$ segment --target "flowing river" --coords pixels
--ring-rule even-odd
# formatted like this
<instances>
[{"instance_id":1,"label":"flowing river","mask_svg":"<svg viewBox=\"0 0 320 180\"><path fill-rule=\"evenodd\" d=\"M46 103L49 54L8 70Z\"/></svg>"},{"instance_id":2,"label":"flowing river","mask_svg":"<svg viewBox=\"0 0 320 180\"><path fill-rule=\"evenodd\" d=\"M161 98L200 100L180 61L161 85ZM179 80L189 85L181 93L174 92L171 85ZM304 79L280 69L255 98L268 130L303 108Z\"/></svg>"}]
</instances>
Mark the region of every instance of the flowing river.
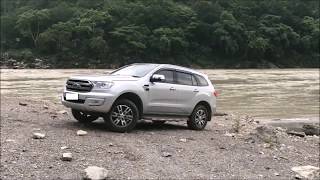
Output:
<instances>
[{"instance_id":1,"label":"flowing river","mask_svg":"<svg viewBox=\"0 0 320 180\"><path fill-rule=\"evenodd\" d=\"M219 112L247 114L261 119L280 118L319 118L319 69L276 69L272 70L250 69L234 70L212 69L203 69L199 71L207 74L210 78L219 94L217 102L217 111ZM90 69L53 69L49 70L41 69L23 69L19 70L13 69L1 69L1 96L18 97L26 97L58 101L66 80L69 76L89 74L102 74L112 70Z\"/></svg>"}]
</instances>

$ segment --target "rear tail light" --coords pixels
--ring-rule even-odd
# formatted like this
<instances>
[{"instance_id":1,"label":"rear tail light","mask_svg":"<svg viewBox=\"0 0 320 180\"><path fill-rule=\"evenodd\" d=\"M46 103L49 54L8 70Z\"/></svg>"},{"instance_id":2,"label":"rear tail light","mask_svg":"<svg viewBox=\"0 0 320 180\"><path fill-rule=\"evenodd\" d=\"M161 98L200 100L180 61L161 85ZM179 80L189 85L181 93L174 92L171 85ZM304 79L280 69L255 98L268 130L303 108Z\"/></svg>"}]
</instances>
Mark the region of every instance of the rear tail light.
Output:
<instances>
[{"instance_id":1,"label":"rear tail light","mask_svg":"<svg viewBox=\"0 0 320 180\"><path fill-rule=\"evenodd\" d=\"M213 91L213 94L216 98L218 96L218 92L217 91Z\"/></svg>"}]
</instances>

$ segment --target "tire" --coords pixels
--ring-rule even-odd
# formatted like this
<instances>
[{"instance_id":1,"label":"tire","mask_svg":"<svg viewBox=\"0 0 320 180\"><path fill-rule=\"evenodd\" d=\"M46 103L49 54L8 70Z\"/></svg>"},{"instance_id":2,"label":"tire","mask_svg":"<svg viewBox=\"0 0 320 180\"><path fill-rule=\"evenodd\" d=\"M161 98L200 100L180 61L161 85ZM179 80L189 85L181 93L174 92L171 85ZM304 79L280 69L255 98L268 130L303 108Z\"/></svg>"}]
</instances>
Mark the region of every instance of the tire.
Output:
<instances>
[{"instance_id":1,"label":"tire","mask_svg":"<svg viewBox=\"0 0 320 180\"><path fill-rule=\"evenodd\" d=\"M137 123L139 115L139 112L137 106L131 101L127 99L120 99L115 102L110 111L104 119L106 123L108 128L112 131L117 132L129 132L133 130Z\"/></svg>"},{"instance_id":2,"label":"tire","mask_svg":"<svg viewBox=\"0 0 320 180\"><path fill-rule=\"evenodd\" d=\"M196 130L203 130L205 128L210 117L209 111L205 106L201 105L197 105L193 111L188 121L187 122L189 129Z\"/></svg>"},{"instance_id":3,"label":"tire","mask_svg":"<svg viewBox=\"0 0 320 180\"><path fill-rule=\"evenodd\" d=\"M73 109L72 108L72 113L73 117L81 123L90 123L99 118L99 116L91 114L81 111Z\"/></svg>"},{"instance_id":4,"label":"tire","mask_svg":"<svg viewBox=\"0 0 320 180\"><path fill-rule=\"evenodd\" d=\"M152 124L159 126L163 125L166 121L162 120L156 120L151 122L154 123Z\"/></svg>"}]
</instances>

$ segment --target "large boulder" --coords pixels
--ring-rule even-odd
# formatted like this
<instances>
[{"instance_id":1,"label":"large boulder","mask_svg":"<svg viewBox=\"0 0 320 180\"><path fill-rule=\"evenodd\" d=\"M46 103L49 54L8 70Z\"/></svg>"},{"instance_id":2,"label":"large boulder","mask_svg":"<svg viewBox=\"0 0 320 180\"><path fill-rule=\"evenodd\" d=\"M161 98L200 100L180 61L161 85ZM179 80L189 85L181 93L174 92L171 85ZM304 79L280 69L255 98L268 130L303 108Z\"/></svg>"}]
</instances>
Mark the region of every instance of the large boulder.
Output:
<instances>
[{"instance_id":1,"label":"large boulder","mask_svg":"<svg viewBox=\"0 0 320 180\"><path fill-rule=\"evenodd\" d=\"M319 136L320 134L320 127L319 125L309 124L305 124L307 125L303 125L303 132L307 135L315 135Z\"/></svg>"},{"instance_id":2,"label":"large boulder","mask_svg":"<svg viewBox=\"0 0 320 180\"><path fill-rule=\"evenodd\" d=\"M291 170L295 172L296 173L297 173L296 177L301 179L303 178L312 180L313 179L319 179L320 177L320 172L319 167L311 166L312 165L309 165L305 166L300 166L292 167Z\"/></svg>"},{"instance_id":3,"label":"large boulder","mask_svg":"<svg viewBox=\"0 0 320 180\"><path fill-rule=\"evenodd\" d=\"M257 140L258 141L262 141L262 142L274 145L279 143L279 139L277 134L278 130L276 128L269 126L264 125L256 127L255 132L251 134L253 138Z\"/></svg>"}]
</instances>

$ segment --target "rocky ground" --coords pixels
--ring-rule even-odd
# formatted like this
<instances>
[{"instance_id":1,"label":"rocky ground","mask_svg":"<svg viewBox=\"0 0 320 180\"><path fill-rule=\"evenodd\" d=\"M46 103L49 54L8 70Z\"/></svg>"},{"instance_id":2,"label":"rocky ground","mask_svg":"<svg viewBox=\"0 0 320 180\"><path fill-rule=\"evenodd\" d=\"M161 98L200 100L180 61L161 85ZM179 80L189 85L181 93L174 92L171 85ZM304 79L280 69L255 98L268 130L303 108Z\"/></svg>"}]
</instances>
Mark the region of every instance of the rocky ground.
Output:
<instances>
[{"instance_id":1,"label":"rocky ground","mask_svg":"<svg viewBox=\"0 0 320 180\"><path fill-rule=\"evenodd\" d=\"M177 179L294 179L297 173L292 171L292 167L309 165L319 167L319 136L308 136L302 137L288 135L283 128L272 128L265 126L248 116L217 116L208 125L204 131L193 131L187 129L186 123L180 122L173 122L158 126L145 122L140 123L132 133L114 133L105 129L102 119L89 125L81 125L72 118L69 111L65 112L65 108L58 104L48 101L32 100L21 98L13 98L1 97L1 179L80 179L85 176L85 172L94 171L101 167L109 179L144 179L148 178ZM81 136L77 135L78 130L87 131Z\"/></svg>"}]
</instances>

